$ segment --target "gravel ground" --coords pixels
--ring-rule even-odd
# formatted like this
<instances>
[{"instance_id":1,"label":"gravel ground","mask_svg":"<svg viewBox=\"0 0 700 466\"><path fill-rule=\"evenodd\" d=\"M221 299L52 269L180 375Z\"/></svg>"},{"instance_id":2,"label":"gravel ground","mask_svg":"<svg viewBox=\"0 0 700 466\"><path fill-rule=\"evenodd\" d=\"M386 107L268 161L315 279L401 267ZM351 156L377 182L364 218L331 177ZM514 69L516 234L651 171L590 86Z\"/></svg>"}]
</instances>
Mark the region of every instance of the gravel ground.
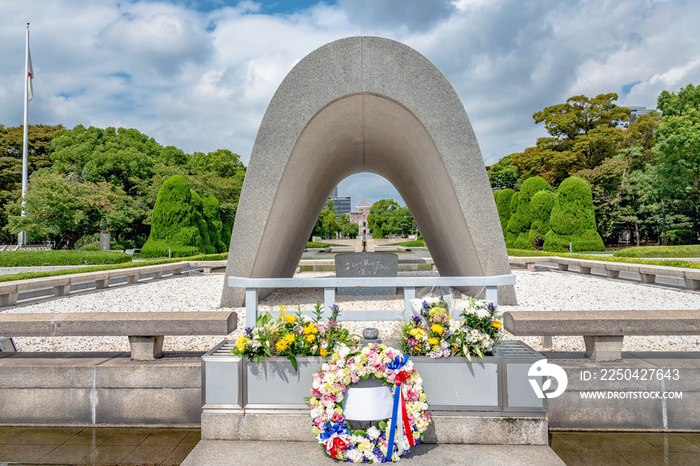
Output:
<instances>
[{"instance_id":1,"label":"gravel ground","mask_svg":"<svg viewBox=\"0 0 700 466\"><path fill-rule=\"evenodd\" d=\"M207 351L225 338L234 338L242 332L245 320L245 308L218 309L224 279L223 275L198 276L184 275L180 277L139 284L116 287L9 309L5 313L46 312L80 312L103 311L118 312L141 311L236 311L239 316L239 329L228 336L165 337L165 351ZM700 293L624 282L555 271L533 272L516 270L518 306L501 306L500 311L517 310L612 310L700 309ZM14 339L21 351L129 351L127 337L19 337ZM700 336L642 336L625 338L623 351L700 351ZM323 300L322 290L280 290L260 303L259 310L266 311L285 304L290 309L312 310L317 300ZM342 309L403 309L403 297L398 295L393 299L355 299L351 297L338 297L338 305ZM361 328L374 326L380 328L380 337L389 342L397 338L400 322L348 322L347 326L355 333L361 333ZM555 337L553 351L584 351L583 337ZM506 332L504 338L520 339L537 350L542 350L538 337L515 338ZM306 277L333 276L332 272L305 272L297 275ZM398 274L433 275L437 272L423 271L411 271Z\"/></svg>"}]
</instances>

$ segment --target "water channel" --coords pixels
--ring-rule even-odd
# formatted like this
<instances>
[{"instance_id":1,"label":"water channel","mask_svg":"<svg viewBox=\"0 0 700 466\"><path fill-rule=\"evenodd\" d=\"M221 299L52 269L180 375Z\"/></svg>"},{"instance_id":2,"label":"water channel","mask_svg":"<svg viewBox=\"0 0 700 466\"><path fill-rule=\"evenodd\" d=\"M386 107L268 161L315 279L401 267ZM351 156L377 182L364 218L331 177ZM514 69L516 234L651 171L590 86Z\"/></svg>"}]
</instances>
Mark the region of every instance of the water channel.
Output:
<instances>
[{"instance_id":1,"label":"water channel","mask_svg":"<svg viewBox=\"0 0 700 466\"><path fill-rule=\"evenodd\" d=\"M53 465L125 465L140 464L177 466L184 460L200 439L200 431L196 429L85 428L79 427L45 428L23 427L0 427L0 465L34 464ZM633 433L589 432L551 432L549 441L551 448L568 466L585 465L664 465L683 466L700 464L700 433ZM317 448L310 443L309 448Z\"/></svg>"}]
</instances>

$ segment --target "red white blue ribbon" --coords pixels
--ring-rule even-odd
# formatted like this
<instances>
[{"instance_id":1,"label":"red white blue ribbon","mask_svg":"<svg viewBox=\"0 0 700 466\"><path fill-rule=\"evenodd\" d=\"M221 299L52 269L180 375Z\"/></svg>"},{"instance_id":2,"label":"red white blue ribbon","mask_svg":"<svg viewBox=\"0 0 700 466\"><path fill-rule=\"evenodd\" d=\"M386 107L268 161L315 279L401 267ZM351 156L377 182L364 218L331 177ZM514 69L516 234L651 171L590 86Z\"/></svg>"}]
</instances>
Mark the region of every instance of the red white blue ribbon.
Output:
<instances>
[{"instance_id":1,"label":"red white blue ribbon","mask_svg":"<svg viewBox=\"0 0 700 466\"><path fill-rule=\"evenodd\" d=\"M320 435L321 442L333 458L337 457L338 451L341 450L345 450L349 444L348 438L350 433L347 427L346 420L339 423L326 422L323 426L324 430Z\"/></svg>"},{"instance_id":2,"label":"red white blue ribbon","mask_svg":"<svg viewBox=\"0 0 700 466\"><path fill-rule=\"evenodd\" d=\"M401 405L403 425L403 429L407 437L411 447L415 445L403 395L401 384L411 377L406 371L400 370L408 361L410 355L405 355L402 359L399 355L391 362L387 366L388 369L396 371L395 380L394 401L391 422L389 428L389 433L387 453L384 462L387 460L392 461L394 447L395 433L397 427L399 403Z\"/></svg>"}]
</instances>

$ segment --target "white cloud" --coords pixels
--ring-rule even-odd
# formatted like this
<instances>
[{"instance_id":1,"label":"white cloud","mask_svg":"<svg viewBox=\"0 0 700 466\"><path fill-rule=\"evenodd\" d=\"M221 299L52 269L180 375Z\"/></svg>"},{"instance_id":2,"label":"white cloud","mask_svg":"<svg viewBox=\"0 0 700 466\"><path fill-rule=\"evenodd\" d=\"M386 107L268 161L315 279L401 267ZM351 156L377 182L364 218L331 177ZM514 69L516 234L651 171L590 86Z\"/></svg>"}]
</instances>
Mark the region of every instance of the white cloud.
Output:
<instances>
[{"instance_id":1,"label":"white cloud","mask_svg":"<svg viewBox=\"0 0 700 466\"><path fill-rule=\"evenodd\" d=\"M336 5L323 3L291 13L267 14L270 5L248 1L224 7L193 8L198 2L164 1L27 0L0 3L0 123L9 126L21 124L24 53L24 23L31 20L35 99L30 105L30 123L135 127L165 145L173 144L189 152L229 148L247 160L262 116L279 83L294 65L311 51L333 40L357 34L378 35L401 41L427 56L445 73L465 105L487 164L533 144L545 131L531 120L532 113L577 94L630 91L619 103L654 107L660 90L676 91L691 82L700 85L700 57L698 53L700 4L686 0L626 0L593 2L450 0L339 1Z\"/></svg>"}]
</instances>

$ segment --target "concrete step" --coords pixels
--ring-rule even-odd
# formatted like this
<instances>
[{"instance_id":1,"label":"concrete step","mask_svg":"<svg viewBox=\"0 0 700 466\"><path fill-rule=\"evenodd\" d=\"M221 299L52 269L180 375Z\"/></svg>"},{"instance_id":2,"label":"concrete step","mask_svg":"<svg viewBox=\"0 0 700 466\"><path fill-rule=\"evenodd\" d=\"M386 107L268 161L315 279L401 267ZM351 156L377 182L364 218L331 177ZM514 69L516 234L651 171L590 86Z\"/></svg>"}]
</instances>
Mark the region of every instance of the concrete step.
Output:
<instances>
[{"instance_id":1,"label":"concrete step","mask_svg":"<svg viewBox=\"0 0 700 466\"><path fill-rule=\"evenodd\" d=\"M181 466L252 465L258 466L273 465L332 465L341 463L325 454L320 445L312 442L237 441L215 440L201 440L185 460ZM522 465L544 466L565 464L549 446L497 445L422 444L415 447L409 455L401 458L400 464L417 465L501 465L505 466Z\"/></svg>"}]
</instances>

